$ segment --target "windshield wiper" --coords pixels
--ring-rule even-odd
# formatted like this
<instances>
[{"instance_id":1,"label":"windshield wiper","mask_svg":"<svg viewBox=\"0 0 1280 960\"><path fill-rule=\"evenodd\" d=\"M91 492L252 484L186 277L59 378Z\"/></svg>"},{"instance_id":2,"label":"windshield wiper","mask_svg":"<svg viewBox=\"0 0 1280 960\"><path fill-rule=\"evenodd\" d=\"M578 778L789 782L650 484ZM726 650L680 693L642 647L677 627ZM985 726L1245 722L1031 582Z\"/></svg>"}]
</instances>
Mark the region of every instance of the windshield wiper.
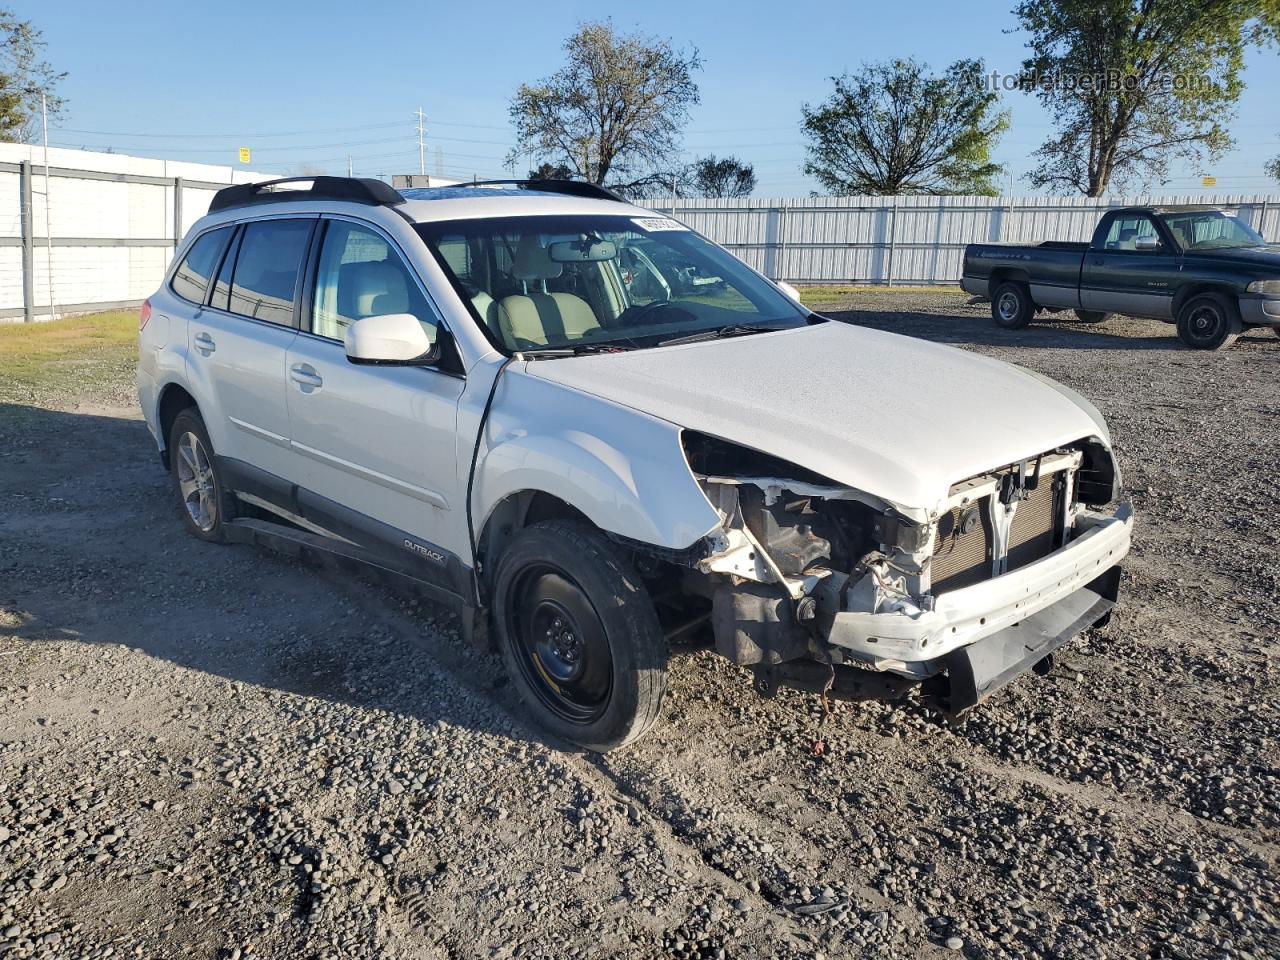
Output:
<instances>
[{"instance_id":1,"label":"windshield wiper","mask_svg":"<svg viewBox=\"0 0 1280 960\"><path fill-rule=\"evenodd\" d=\"M715 328L661 341L658 346L676 345L730 337L741 336L769 332L774 332L782 328L763 326L739 324L730 324Z\"/></svg>"},{"instance_id":2,"label":"windshield wiper","mask_svg":"<svg viewBox=\"0 0 1280 960\"><path fill-rule=\"evenodd\" d=\"M538 347L527 349L519 349L514 352L527 359L550 359L562 357L621 352L636 348L632 345L613 342L592 342L553 347Z\"/></svg>"}]
</instances>

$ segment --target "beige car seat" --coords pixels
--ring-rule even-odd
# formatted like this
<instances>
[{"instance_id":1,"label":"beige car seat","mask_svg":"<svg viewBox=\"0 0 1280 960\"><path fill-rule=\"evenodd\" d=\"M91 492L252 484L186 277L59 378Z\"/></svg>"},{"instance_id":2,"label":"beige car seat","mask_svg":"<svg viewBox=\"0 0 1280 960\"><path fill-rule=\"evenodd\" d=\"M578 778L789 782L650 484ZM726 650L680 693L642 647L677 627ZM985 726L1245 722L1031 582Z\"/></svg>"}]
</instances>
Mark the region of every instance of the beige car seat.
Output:
<instances>
[{"instance_id":1,"label":"beige car seat","mask_svg":"<svg viewBox=\"0 0 1280 960\"><path fill-rule=\"evenodd\" d=\"M528 342L538 345L577 339L600 325L590 305L580 297L566 293L550 293L530 288L530 284L542 284L561 275L564 266L552 260L536 235L522 235L513 259L512 275L526 285L526 294L504 297L497 305L497 316L501 331L512 342Z\"/></svg>"}]
</instances>

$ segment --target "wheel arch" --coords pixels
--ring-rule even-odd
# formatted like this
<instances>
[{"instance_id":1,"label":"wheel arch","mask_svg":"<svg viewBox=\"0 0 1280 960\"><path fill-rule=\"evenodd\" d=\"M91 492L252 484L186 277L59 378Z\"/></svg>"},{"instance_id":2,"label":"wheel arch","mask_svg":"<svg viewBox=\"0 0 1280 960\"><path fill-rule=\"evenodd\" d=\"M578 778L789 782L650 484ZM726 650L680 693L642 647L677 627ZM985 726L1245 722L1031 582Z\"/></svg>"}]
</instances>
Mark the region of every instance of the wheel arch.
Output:
<instances>
[{"instance_id":1,"label":"wheel arch","mask_svg":"<svg viewBox=\"0 0 1280 960\"><path fill-rule=\"evenodd\" d=\"M600 529L587 515L564 499L543 490L526 489L508 495L493 506L478 534L476 546L478 556L483 558L483 570L486 578L492 573L502 553L521 530L538 522L555 519L573 520Z\"/></svg>"},{"instance_id":2,"label":"wheel arch","mask_svg":"<svg viewBox=\"0 0 1280 960\"><path fill-rule=\"evenodd\" d=\"M1239 309L1238 303L1239 291L1228 283L1217 281L1196 281L1185 285L1178 290L1174 296L1172 305L1172 315L1175 321L1185 304L1194 297L1204 294L1214 293L1223 295Z\"/></svg>"},{"instance_id":3,"label":"wheel arch","mask_svg":"<svg viewBox=\"0 0 1280 960\"><path fill-rule=\"evenodd\" d=\"M182 410L192 407L199 409L198 403L189 391L176 382L170 382L161 389L157 404L157 425L159 429L159 444L161 457L166 469L170 466L168 442L173 423L177 416Z\"/></svg>"},{"instance_id":4,"label":"wheel arch","mask_svg":"<svg viewBox=\"0 0 1280 960\"><path fill-rule=\"evenodd\" d=\"M721 521L694 477L681 444L680 426L554 382L514 372L508 375L493 407L485 436L500 438L485 450L476 467L470 507L478 555L491 567L495 546L502 547L501 526L528 526L529 518L544 519L567 516L584 519L600 531L659 548L681 550L695 543Z\"/></svg>"},{"instance_id":5,"label":"wheel arch","mask_svg":"<svg viewBox=\"0 0 1280 960\"><path fill-rule=\"evenodd\" d=\"M998 286L1006 282L1015 282L1030 286L1030 275L1025 269L1008 267L1001 267L992 271L989 280L989 291L993 296Z\"/></svg>"}]
</instances>

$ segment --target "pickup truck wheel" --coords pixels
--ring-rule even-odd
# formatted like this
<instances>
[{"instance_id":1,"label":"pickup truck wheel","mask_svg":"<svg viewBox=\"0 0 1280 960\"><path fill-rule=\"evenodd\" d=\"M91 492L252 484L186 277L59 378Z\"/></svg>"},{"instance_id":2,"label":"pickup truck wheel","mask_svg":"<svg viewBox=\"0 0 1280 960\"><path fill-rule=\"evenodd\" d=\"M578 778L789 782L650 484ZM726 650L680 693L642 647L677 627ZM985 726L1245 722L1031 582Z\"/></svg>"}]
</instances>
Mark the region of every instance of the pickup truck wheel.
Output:
<instances>
[{"instance_id":1,"label":"pickup truck wheel","mask_svg":"<svg viewBox=\"0 0 1280 960\"><path fill-rule=\"evenodd\" d=\"M493 580L494 622L507 671L536 722L557 736L595 752L607 752L636 740L656 722L666 687L666 641L644 584L603 537L583 524L558 520L535 524L522 531L501 555Z\"/></svg>"},{"instance_id":2,"label":"pickup truck wheel","mask_svg":"<svg viewBox=\"0 0 1280 960\"><path fill-rule=\"evenodd\" d=\"M1193 297L1182 306L1177 318L1177 330L1180 338L1191 348L1206 350L1220 350L1229 347L1243 331L1243 324L1236 304L1225 296L1215 293L1208 293Z\"/></svg>"},{"instance_id":3,"label":"pickup truck wheel","mask_svg":"<svg viewBox=\"0 0 1280 960\"><path fill-rule=\"evenodd\" d=\"M1103 323L1113 315L1107 312L1083 310L1076 309L1074 313L1078 321L1082 323L1091 324Z\"/></svg>"},{"instance_id":4,"label":"pickup truck wheel","mask_svg":"<svg viewBox=\"0 0 1280 960\"><path fill-rule=\"evenodd\" d=\"M169 432L169 452L170 470L183 521L189 532L207 542L226 542L225 524L235 516L233 500L218 475L213 447L198 410L192 407L178 413Z\"/></svg>"},{"instance_id":5,"label":"pickup truck wheel","mask_svg":"<svg viewBox=\"0 0 1280 960\"><path fill-rule=\"evenodd\" d=\"M1010 281L998 286L992 298L992 316L997 325L1005 329L1022 329L1030 323L1035 313L1035 306L1031 299L1028 287L1024 284Z\"/></svg>"}]
</instances>

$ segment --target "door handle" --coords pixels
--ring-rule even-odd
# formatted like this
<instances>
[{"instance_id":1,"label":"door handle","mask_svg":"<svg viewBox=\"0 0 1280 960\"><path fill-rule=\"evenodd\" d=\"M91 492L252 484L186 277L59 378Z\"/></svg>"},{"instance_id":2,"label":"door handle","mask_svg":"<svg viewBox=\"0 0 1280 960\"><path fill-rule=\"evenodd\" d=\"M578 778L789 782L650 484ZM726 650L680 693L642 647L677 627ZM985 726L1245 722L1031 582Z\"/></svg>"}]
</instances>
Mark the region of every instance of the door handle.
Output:
<instances>
[{"instance_id":1,"label":"door handle","mask_svg":"<svg viewBox=\"0 0 1280 960\"><path fill-rule=\"evenodd\" d=\"M216 343L208 333L202 332L194 336L193 343L196 349L206 355L210 354L216 350Z\"/></svg>"},{"instance_id":2,"label":"door handle","mask_svg":"<svg viewBox=\"0 0 1280 960\"><path fill-rule=\"evenodd\" d=\"M324 383L322 379L311 365L305 364L294 364L290 369L290 376L293 381L303 387L319 388Z\"/></svg>"},{"instance_id":3,"label":"door handle","mask_svg":"<svg viewBox=\"0 0 1280 960\"><path fill-rule=\"evenodd\" d=\"M1094 258L1092 262L1094 266L1100 266L1105 265L1105 260L1102 258Z\"/></svg>"}]
</instances>

